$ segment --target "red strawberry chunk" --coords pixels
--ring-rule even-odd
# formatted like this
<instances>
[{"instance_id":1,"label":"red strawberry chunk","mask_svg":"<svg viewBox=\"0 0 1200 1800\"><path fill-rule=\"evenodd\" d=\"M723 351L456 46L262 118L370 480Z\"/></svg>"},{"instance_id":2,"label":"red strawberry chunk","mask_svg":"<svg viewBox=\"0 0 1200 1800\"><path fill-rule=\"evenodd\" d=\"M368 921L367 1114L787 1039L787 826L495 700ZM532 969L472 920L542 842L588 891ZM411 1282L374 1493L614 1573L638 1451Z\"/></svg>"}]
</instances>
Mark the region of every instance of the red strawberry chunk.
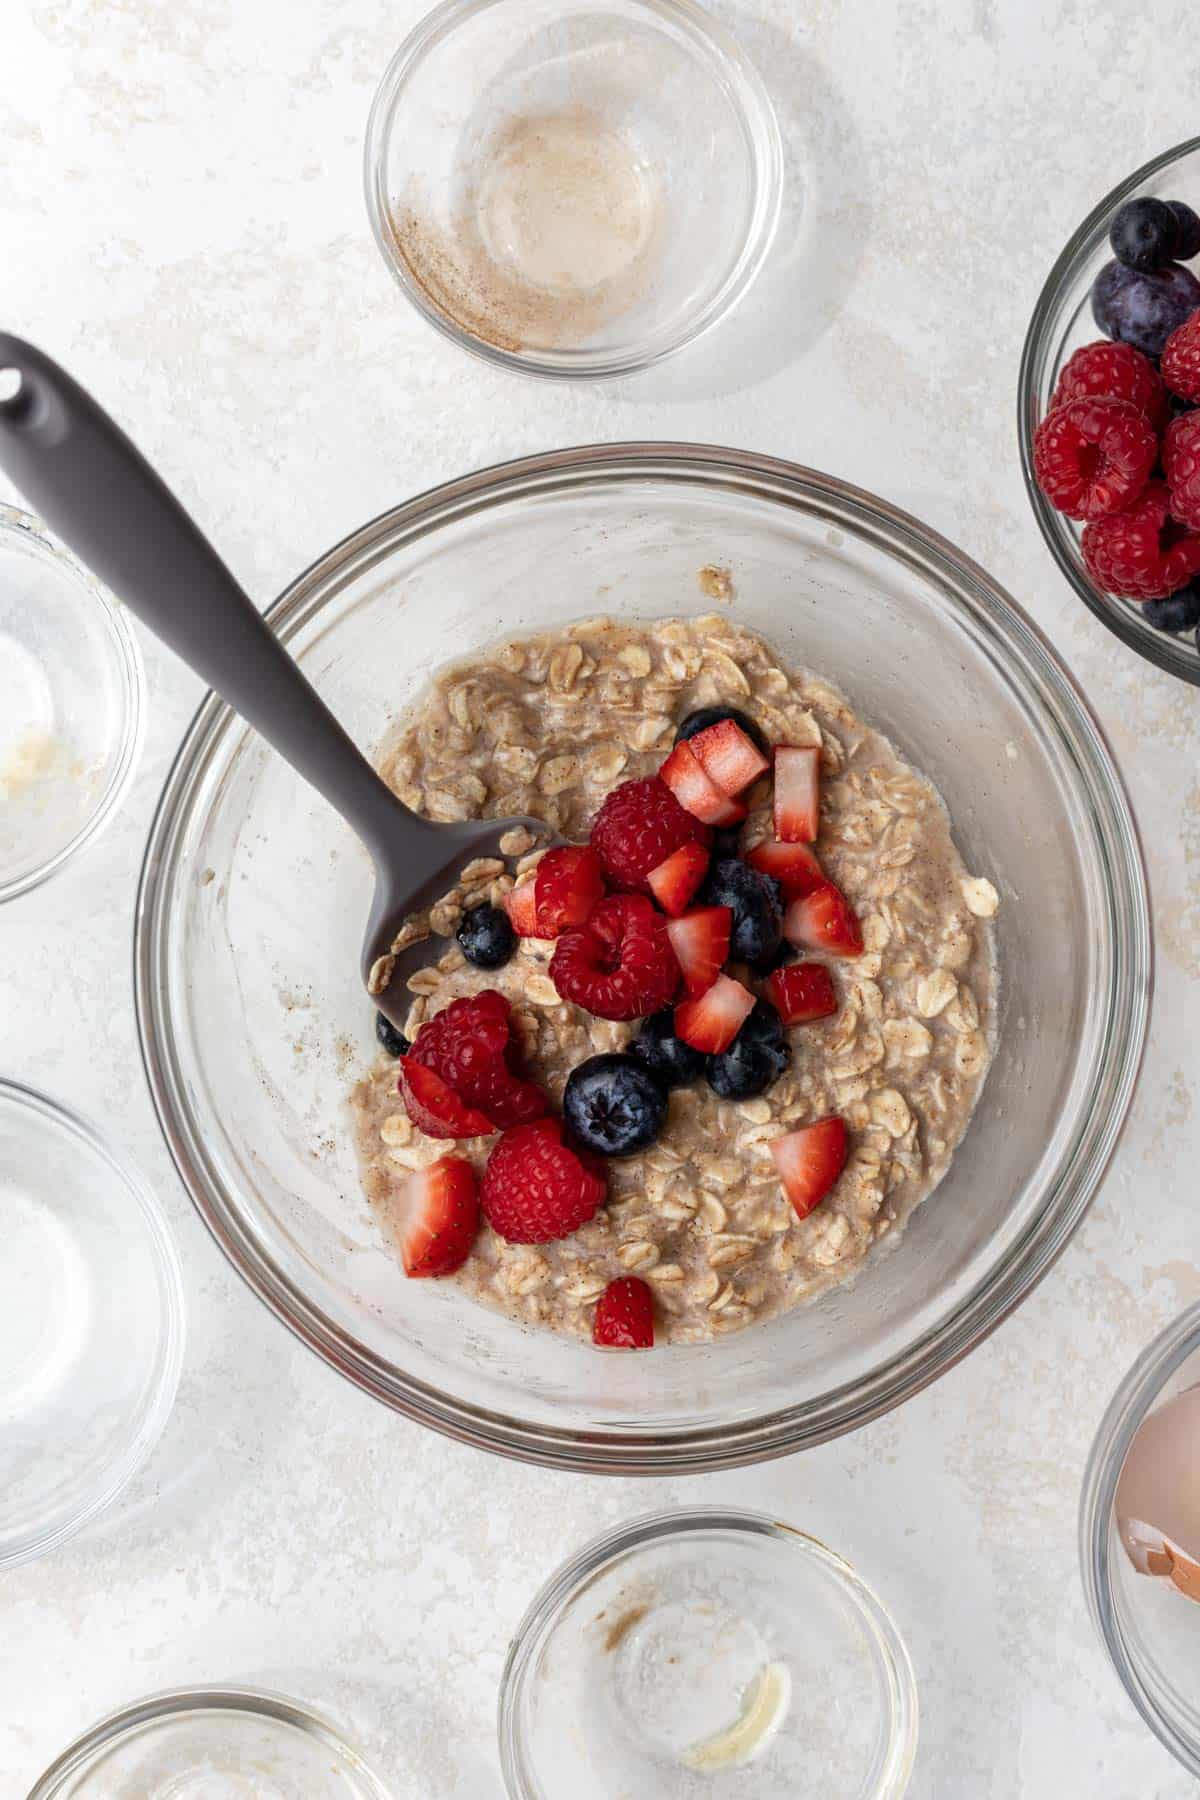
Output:
<instances>
[{"instance_id":1,"label":"red strawberry chunk","mask_svg":"<svg viewBox=\"0 0 1200 1800\"><path fill-rule=\"evenodd\" d=\"M778 746L775 752L774 822L777 839L790 843L815 841L819 828L820 752L818 748Z\"/></svg>"},{"instance_id":2,"label":"red strawberry chunk","mask_svg":"<svg viewBox=\"0 0 1200 1800\"><path fill-rule=\"evenodd\" d=\"M623 1277L610 1282L598 1302L593 1322L593 1343L603 1347L638 1349L654 1347L653 1295L648 1284L638 1277Z\"/></svg>"},{"instance_id":3,"label":"red strawberry chunk","mask_svg":"<svg viewBox=\"0 0 1200 1800\"><path fill-rule=\"evenodd\" d=\"M508 1003L497 990L488 989L455 1001L422 1026L404 1064L420 1064L436 1073L466 1107L489 1117L488 1130L496 1130L539 1117L548 1110L545 1095L536 1084L521 1077L513 1066L521 1049Z\"/></svg>"},{"instance_id":4,"label":"red strawberry chunk","mask_svg":"<svg viewBox=\"0 0 1200 1800\"><path fill-rule=\"evenodd\" d=\"M505 898L504 906L514 930L521 937L535 937L541 935L538 919L535 879L531 878L512 889Z\"/></svg>"},{"instance_id":5,"label":"red strawberry chunk","mask_svg":"<svg viewBox=\"0 0 1200 1800\"><path fill-rule=\"evenodd\" d=\"M746 856L745 860L752 867L780 882L785 899L802 898L828 882L817 858L806 843L790 843L774 840L760 844Z\"/></svg>"},{"instance_id":6,"label":"red strawberry chunk","mask_svg":"<svg viewBox=\"0 0 1200 1800\"><path fill-rule=\"evenodd\" d=\"M827 883L823 888L790 904L784 918L784 936L788 941L801 947L845 957L856 957L863 952L863 939L857 916L842 892L833 883Z\"/></svg>"},{"instance_id":7,"label":"red strawberry chunk","mask_svg":"<svg viewBox=\"0 0 1200 1800\"><path fill-rule=\"evenodd\" d=\"M805 1023L834 1015L839 1008L831 976L823 964L808 962L799 962L776 969L766 983L768 996L786 1026Z\"/></svg>"},{"instance_id":8,"label":"red strawberry chunk","mask_svg":"<svg viewBox=\"0 0 1200 1800\"><path fill-rule=\"evenodd\" d=\"M639 895L610 895L599 903L586 924L566 930L558 939L548 972L561 997L602 1018L624 1021L652 1013L669 1004L679 986L679 968L668 934L668 924L649 899Z\"/></svg>"},{"instance_id":9,"label":"red strawberry chunk","mask_svg":"<svg viewBox=\"0 0 1200 1800\"><path fill-rule=\"evenodd\" d=\"M719 1055L732 1043L755 1004L755 997L739 982L721 973L703 993L677 1005L674 1017L676 1035L696 1050Z\"/></svg>"},{"instance_id":10,"label":"red strawberry chunk","mask_svg":"<svg viewBox=\"0 0 1200 1800\"><path fill-rule=\"evenodd\" d=\"M771 766L757 746L733 719L724 719L697 733L689 740L693 754L709 778L721 792L730 797L737 797Z\"/></svg>"},{"instance_id":11,"label":"red strawberry chunk","mask_svg":"<svg viewBox=\"0 0 1200 1800\"><path fill-rule=\"evenodd\" d=\"M709 852L698 843L689 843L682 846L650 873L647 879L655 899L668 915L675 917L683 913L703 880L709 864Z\"/></svg>"},{"instance_id":12,"label":"red strawberry chunk","mask_svg":"<svg viewBox=\"0 0 1200 1800\"><path fill-rule=\"evenodd\" d=\"M507 1130L492 1149L483 1177L481 1196L482 1209L495 1232L512 1243L540 1243L566 1237L592 1218L606 1197L606 1184L601 1161L585 1151L573 1149L563 1141L563 1125L560 1119L548 1117Z\"/></svg>"},{"instance_id":13,"label":"red strawberry chunk","mask_svg":"<svg viewBox=\"0 0 1200 1800\"><path fill-rule=\"evenodd\" d=\"M550 850L538 863L534 879L536 915L540 935L548 938L557 936L566 928L584 923L606 891L603 868L596 850L590 847L567 846Z\"/></svg>"},{"instance_id":14,"label":"red strawberry chunk","mask_svg":"<svg viewBox=\"0 0 1200 1800\"><path fill-rule=\"evenodd\" d=\"M700 907L678 918L669 920L666 929L689 996L697 997L714 983L729 955L733 913L729 906Z\"/></svg>"},{"instance_id":15,"label":"red strawberry chunk","mask_svg":"<svg viewBox=\"0 0 1200 1800\"><path fill-rule=\"evenodd\" d=\"M411 1123L427 1136L435 1138L464 1138L490 1134L499 1128L488 1115L468 1106L450 1086L433 1069L413 1060L411 1053L400 1060L398 1087Z\"/></svg>"},{"instance_id":16,"label":"red strawberry chunk","mask_svg":"<svg viewBox=\"0 0 1200 1800\"><path fill-rule=\"evenodd\" d=\"M706 824L722 826L738 823L748 815L746 806L725 794L705 772L688 740L680 740L660 769L660 777L684 808Z\"/></svg>"},{"instance_id":17,"label":"red strawberry chunk","mask_svg":"<svg viewBox=\"0 0 1200 1800\"><path fill-rule=\"evenodd\" d=\"M405 1184L402 1197L404 1221L399 1241L405 1273L411 1277L438 1277L454 1272L467 1258L478 1228L480 1213L476 1175L470 1163L461 1157L445 1156L427 1168L413 1173Z\"/></svg>"},{"instance_id":18,"label":"red strawberry chunk","mask_svg":"<svg viewBox=\"0 0 1200 1800\"><path fill-rule=\"evenodd\" d=\"M802 1128L771 1140L770 1148L778 1169L783 1187L799 1218L806 1218L832 1189L844 1168L848 1149L845 1121L836 1115L830 1115Z\"/></svg>"},{"instance_id":19,"label":"red strawberry chunk","mask_svg":"<svg viewBox=\"0 0 1200 1800\"><path fill-rule=\"evenodd\" d=\"M624 782L608 794L593 824L590 836L610 885L622 890L648 892L647 879L650 872L684 843L697 842L706 846L711 842L711 830L678 803L674 795L658 777Z\"/></svg>"}]
</instances>

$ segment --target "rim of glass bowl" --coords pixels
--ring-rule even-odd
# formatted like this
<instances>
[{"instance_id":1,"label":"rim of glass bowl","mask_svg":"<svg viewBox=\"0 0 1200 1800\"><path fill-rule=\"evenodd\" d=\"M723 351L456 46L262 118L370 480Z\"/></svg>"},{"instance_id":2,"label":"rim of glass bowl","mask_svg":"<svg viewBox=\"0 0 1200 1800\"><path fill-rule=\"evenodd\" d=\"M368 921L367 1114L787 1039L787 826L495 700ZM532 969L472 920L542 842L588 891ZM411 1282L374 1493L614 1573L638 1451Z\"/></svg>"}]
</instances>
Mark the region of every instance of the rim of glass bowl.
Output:
<instances>
[{"instance_id":1,"label":"rim of glass bowl","mask_svg":"<svg viewBox=\"0 0 1200 1800\"><path fill-rule=\"evenodd\" d=\"M632 1550L702 1531L722 1530L769 1538L821 1564L848 1592L889 1671L891 1695L891 1726L882 1783L873 1800L902 1800L914 1766L919 1736L919 1697L912 1663L904 1640L889 1610L849 1561L817 1539L765 1513L714 1506L665 1509L624 1522L587 1543L549 1576L532 1600L511 1639L500 1684L497 1713L502 1774L509 1800L535 1800L539 1792L529 1765L521 1726L520 1703L534 1663L564 1607L609 1565Z\"/></svg>"},{"instance_id":2,"label":"rim of glass bowl","mask_svg":"<svg viewBox=\"0 0 1200 1800\"><path fill-rule=\"evenodd\" d=\"M163 1354L153 1387L146 1400L138 1426L124 1450L107 1471L103 1484L68 1518L48 1529L42 1528L28 1534L15 1552L0 1555L0 1568L22 1566L60 1547L112 1504L142 1466L160 1438L174 1405L182 1366L185 1330L185 1299L179 1253L160 1203L142 1174L94 1125L63 1103L28 1085L0 1076L0 1101L35 1114L106 1164L142 1213L163 1283L165 1313Z\"/></svg>"},{"instance_id":3,"label":"rim of glass bowl","mask_svg":"<svg viewBox=\"0 0 1200 1800\"><path fill-rule=\"evenodd\" d=\"M1186 1738L1159 1707L1154 1688L1134 1660L1113 1599L1110 1571L1111 1520L1119 1477L1134 1436L1173 1373L1200 1348L1200 1302L1191 1305L1155 1338L1134 1362L1111 1400L1095 1436L1085 1472L1079 1507L1079 1552L1083 1584L1090 1616L1124 1689L1145 1722L1164 1746L1194 1775L1200 1776L1200 1741Z\"/></svg>"},{"instance_id":4,"label":"rim of glass bowl","mask_svg":"<svg viewBox=\"0 0 1200 1800\"><path fill-rule=\"evenodd\" d=\"M106 1715L76 1738L37 1779L26 1800L52 1800L67 1791L67 1783L80 1772L86 1774L89 1762L123 1736L169 1717L197 1712L233 1710L263 1716L305 1733L350 1763L363 1781L365 1791L388 1800L387 1790L336 1726L321 1714L273 1690L219 1685L205 1685L156 1692Z\"/></svg>"},{"instance_id":5,"label":"rim of glass bowl","mask_svg":"<svg viewBox=\"0 0 1200 1800\"><path fill-rule=\"evenodd\" d=\"M65 569L101 609L108 626L123 691L123 729L117 759L106 788L87 820L59 850L37 867L6 882L0 878L0 904L36 888L60 870L85 844L94 839L113 817L123 799L135 769L143 735L145 714L145 675L139 644L120 604L66 548L52 539L39 518L15 507L0 502L0 547L10 535Z\"/></svg>"},{"instance_id":6,"label":"rim of glass bowl","mask_svg":"<svg viewBox=\"0 0 1200 1800\"><path fill-rule=\"evenodd\" d=\"M201 704L169 772L147 842L135 918L135 996L142 1057L158 1117L177 1168L205 1222L230 1260L272 1311L333 1367L399 1412L467 1443L546 1466L624 1474L709 1471L789 1454L861 1426L914 1394L961 1359L1006 1317L1056 1260L1083 1217L1114 1152L1140 1070L1146 1035L1153 960L1147 888L1136 826L1108 745L1076 682L1033 622L980 567L931 529L867 492L791 462L722 447L654 442L576 447L495 466L436 487L380 516L343 540L295 580L266 614L284 642L316 615L331 590L442 525L525 495L657 480L747 494L800 510L850 531L922 574L969 623L999 664L1018 663L1059 746L1069 752L1088 800L1107 877L1107 924L1115 961L1102 1059L1064 1164L1039 1211L1002 1265L980 1281L952 1316L869 1376L812 1403L732 1424L643 1435L540 1425L458 1401L412 1379L358 1344L323 1315L271 1260L234 1199L223 1193L201 1131L197 1128L165 1005L174 864L187 847L189 804L199 789L230 711L211 695Z\"/></svg>"},{"instance_id":7,"label":"rim of glass bowl","mask_svg":"<svg viewBox=\"0 0 1200 1800\"><path fill-rule=\"evenodd\" d=\"M1142 165L1102 199L1073 233L1050 271L1037 300L1024 343L1018 378L1018 434L1024 484L1035 518L1056 563L1091 613L1128 647L1158 667L1194 685L1200 685L1200 657L1184 652L1173 636L1141 626L1126 602L1098 592L1079 564L1067 522L1047 501L1033 475L1033 436L1043 414L1041 401L1066 324L1069 299L1095 250L1106 237L1114 210L1163 170L1200 148L1200 136L1184 141Z\"/></svg>"},{"instance_id":8,"label":"rim of glass bowl","mask_svg":"<svg viewBox=\"0 0 1200 1800\"><path fill-rule=\"evenodd\" d=\"M757 69L717 19L691 0L632 0L644 13L681 26L703 54L716 63L726 89L734 101L756 176L754 209L741 250L719 291L671 337L617 353L580 349L530 355L491 344L465 329L436 305L396 250L391 229L386 167L389 138L410 77L421 61L465 21L509 0L442 0L413 30L393 56L373 100L366 131L363 168L366 205L375 241L394 280L419 313L448 340L493 365L547 380L611 378L644 370L685 348L729 314L749 291L770 249L779 220L783 185L783 146L775 110Z\"/></svg>"}]
</instances>

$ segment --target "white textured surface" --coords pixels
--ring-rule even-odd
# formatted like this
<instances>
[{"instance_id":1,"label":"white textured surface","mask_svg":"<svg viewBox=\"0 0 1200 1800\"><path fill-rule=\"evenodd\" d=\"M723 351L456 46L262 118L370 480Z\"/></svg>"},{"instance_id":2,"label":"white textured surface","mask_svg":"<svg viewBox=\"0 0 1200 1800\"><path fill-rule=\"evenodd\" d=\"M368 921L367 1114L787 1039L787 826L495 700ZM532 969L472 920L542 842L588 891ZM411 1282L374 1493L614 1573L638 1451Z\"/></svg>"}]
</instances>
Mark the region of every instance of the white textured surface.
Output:
<instances>
[{"instance_id":1,"label":"white textured surface","mask_svg":"<svg viewBox=\"0 0 1200 1800\"><path fill-rule=\"evenodd\" d=\"M1155 1030L1131 1130L1086 1229L1017 1317L939 1386L873 1428L797 1460L710 1479L635 1484L535 1473L426 1436L358 1396L291 1339L239 1285L193 1215L158 1136L136 1054L128 968L135 874L154 799L198 689L151 643L149 734L136 790L109 836L65 875L0 916L0 1069L63 1095L119 1130L166 1200L185 1258L191 1333L178 1408L152 1464L111 1516L53 1559L0 1577L0 1795L9 1800L84 1724L146 1690L197 1680L261 1681L309 1697L344 1718L404 1800L490 1800L495 1793L493 1702L507 1636L534 1588L566 1551L604 1524L670 1501L718 1499L775 1509L849 1554L894 1607L916 1661L924 1713L915 1800L1184 1800L1194 1789L1141 1727L1092 1637L1075 1566L1075 1498L1090 1436L1113 1385L1137 1350L1200 1286L1195 1258L1196 1028L1200 1021L1200 734L1196 693L1134 661L1072 599L1034 533L1015 460L1014 381L1023 329L1046 267L1088 205L1137 162L1195 129L1194 92L1174 78L1163 46L1189 43L1188 8L1165 0L1055 8L1028 0L753 0L721 8L770 77L790 136L811 160L813 207L788 282L766 329L762 296L692 353L641 379L604 388L547 389L469 362L409 313L379 263L360 201L359 146L373 85L421 0L6 0L0 78L4 322L60 355L124 420L262 601L348 528L423 486L502 457L584 440L667 436L725 442L814 462L914 510L987 564L1056 638L1104 720L1128 776L1151 863L1160 956Z\"/></svg>"}]
</instances>

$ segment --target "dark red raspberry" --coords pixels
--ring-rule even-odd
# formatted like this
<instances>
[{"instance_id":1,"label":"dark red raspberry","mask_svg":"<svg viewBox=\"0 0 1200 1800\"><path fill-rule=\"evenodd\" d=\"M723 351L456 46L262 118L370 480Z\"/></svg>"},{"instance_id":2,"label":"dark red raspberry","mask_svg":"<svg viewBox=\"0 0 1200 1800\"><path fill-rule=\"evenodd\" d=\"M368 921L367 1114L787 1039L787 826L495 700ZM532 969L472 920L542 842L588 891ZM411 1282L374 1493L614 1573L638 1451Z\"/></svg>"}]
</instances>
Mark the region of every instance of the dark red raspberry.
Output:
<instances>
[{"instance_id":1,"label":"dark red raspberry","mask_svg":"<svg viewBox=\"0 0 1200 1800\"><path fill-rule=\"evenodd\" d=\"M1166 597L1186 585L1200 570L1200 536L1192 535L1168 517L1169 497L1166 483L1154 479L1129 511L1089 523L1083 532L1081 546L1085 563L1096 585L1110 594L1143 600Z\"/></svg>"},{"instance_id":2,"label":"dark red raspberry","mask_svg":"<svg viewBox=\"0 0 1200 1800\"><path fill-rule=\"evenodd\" d=\"M680 982L680 969L667 930L667 922L650 901L639 895L612 895L599 903L584 926L566 931L558 938L549 973L560 995L600 1017L613 1020L629 1020L653 1013L670 1003Z\"/></svg>"},{"instance_id":3,"label":"dark red raspberry","mask_svg":"<svg viewBox=\"0 0 1200 1800\"><path fill-rule=\"evenodd\" d=\"M1038 428L1034 441L1034 469L1040 488L1056 509L1077 520L1094 520L1122 510L1132 504L1144 488L1157 456L1157 436L1145 414L1130 401L1115 399L1077 399L1050 412Z\"/></svg>"},{"instance_id":4,"label":"dark red raspberry","mask_svg":"<svg viewBox=\"0 0 1200 1800\"><path fill-rule=\"evenodd\" d=\"M457 1000L421 1026L408 1057L434 1071L466 1105L487 1114L496 1130L536 1119L548 1110L546 1097L536 1084L517 1075L512 1064L520 1048L507 1000L498 992L490 989Z\"/></svg>"},{"instance_id":5,"label":"dark red raspberry","mask_svg":"<svg viewBox=\"0 0 1200 1800\"><path fill-rule=\"evenodd\" d=\"M1200 530L1200 411L1176 418L1168 427L1162 442L1162 459L1169 491L1171 517L1193 530Z\"/></svg>"},{"instance_id":6,"label":"dark red raspberry","mask_svg":"<svg viewBox=\"0 0 1200 1800\"><path fill-rule=\"evenodd\" d=\"M1144 412L1156 430L1161 430L1168 413L1168 397L1162 380L1150 359L1130 344L1102 339L1077 349L1063 367L1051 401L1051 410L1077 399L1092 398L1117 398L1130 401Z\"/></svg>"},{"instance_id":7,"label":"dark red raspberry","mask_svg":"<svg viewBox=\"0 0 1200 1800\"><path fill-rule=\"evenodd\" d=\"M1192 313L1168 338L1162 352L1160 366L1163 380L1172 391L1190 402L1200 402L1200 309Z\"/></svg>"},{"instance_id":8,"label":"dark red raspberry","mask_svg":"<svg viewBox=\"0 0 1200 1800\"><path fill-rule=\"evenodd\" d=\"M593 1322L593 1342L598 1346L637 1349L654 1347L654 1315L652 1290L645 1281L637 1277L623 1277L610 1282L598 1302Z\"/></svg>"},{"instance_id":9,"label":"dark red raspberry","mask_svg":"<svg viewBox=\"0 0 1200 1800\"><path fill-rule=\"evenodd\" d=\"M606 1186L602 1163L587 1151L575 1149L563 1142L563 1125L560 1119L547 1117L506 1131L493 1148L483 1175L480 1198L483 1211L494 1231L510 1242L541 1243L568 1236L592 1218L606 1197Z\"/></svg>"},{"instance_id":10,"label":"dark red raspberry","mask_svg":"<svg viewBox=\"0 0 1200 1800\"><path fill-rule=\"evenodd\" d=\"M684 843L697 842L707 847L711 842L711 829L685 810L662 780L655 777L624 782L608 794L591 829L591 844L598 853L610 884L628 891L650 893L647 876Z\"/></svg>"}]
</instances>

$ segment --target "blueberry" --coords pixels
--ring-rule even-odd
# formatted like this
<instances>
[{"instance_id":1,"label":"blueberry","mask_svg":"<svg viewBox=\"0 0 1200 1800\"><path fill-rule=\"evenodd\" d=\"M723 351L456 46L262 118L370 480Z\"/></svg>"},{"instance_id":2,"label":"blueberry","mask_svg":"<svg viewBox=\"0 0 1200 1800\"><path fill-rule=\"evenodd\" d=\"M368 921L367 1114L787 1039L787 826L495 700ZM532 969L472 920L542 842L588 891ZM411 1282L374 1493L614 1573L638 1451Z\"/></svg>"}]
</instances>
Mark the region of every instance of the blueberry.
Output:
<instances>
[{"instance_id":1,"label":"blueberry","mask_svg":"<svg viewBox=\"0 0 1200 1800\"><path fill-rule=\"evenodd\" d=\"M798 948L782 938L779 946L773 956L756 965L756 972L765 976L796 960L800 954Z\"/></svg>"},{"instance_id":2,"label":"blueberry","mask_svg":"<svg viewBox=\"0 0 1200 1800\"><path fill-rule=\"evenodd\" d=\"M1187 261L1200 254L1200 216L1186 203L1179 201L1165 202L1175 217L1177 236L1173 255L1176 260Z\"/></svg>"},{"instance_id":3,"label":"blueberry","mask_svg":"<svg viewBox=\"0 0 1200 1800\"><path fill-rule=\"evenodd\" d=\"M764 755L771 755L768 740L760 727L744 713L735 708L715 706L697 710L688 715L678 728L675 741L679 742L693 737L703 730L726 719L734 721Z\"/></svg>"},{"instance_id":4,"label":"blueberry","mask_svg":"<svg viewBox=\"0 0 1200 1800\"><path fill-rule=\"evenodd\" d=\"M1179 226L1175 213L1167 203L1151 197L1141 197L1129 201L1119 208L1112 221L1109 235L1111 247L1118 261L1130 269L1148 271L1163 267L1175 257Z\"/></svg>"},{"instance_id":5,"label":"blueberry","mask_svg":"<svg viewBox=\"0 0 1200 1800\"><path fill-rule=\"evenodd\" d=\"M783 1073L790 1061L790 1051L779 1016L769 1004L759 1000L727 1051L709 1058L706 1073L709 1084L720 1097L735 1100L751 1098L761 1093Z\"/></svg>"},{"instance_id":6,"label":"blueberry","mask_svg":"<svg viewBox=\"0 0 1200 1800\"><path fill-rule=\"evenodd\" d=\"M582 1145L605 1156L618 1157L632 1155L654 1141L663 1125L667 1107L666 1088L641 1061L627 1054L609 1053L591 1057L573 1070L564 1089L563 1110L567 1126Z\"/></svg>"},{"instance_id":7,"label":"blueberry","mask_svg":"<svg viewBox=\"0 0 1200 1800\"><path fill-rule=\"evenodd\" d=\"M776 880L733 858L723 858L712 863L697 898L698 904L730 907L733 913L730 954L732 959L759 967L775 955L781 941L783 920L782 890Z\"/></svg>"},{"instance_id":8,"label":"blueberry","mask_svg":"<svg viewBox=\"0 0 1200 1800\"><path fill-rule=\"evenodd\" d=\"M397 1057L407 1054L411 1047L410 1040L391 1023L382 1012L377 1012L375 1024L376 1037L389 1056Z\"/></svg>"},{"instance_id":9,"label":"blueberry","mask_svg":"<svg viewBox=\"0 0 1200 1800\"><path fill-rule=\"evenodd\" d=\"M477 967L490 970L502 966L512 957L517 941L516 934L506 913L497 907L484 903L467 910L457 931L456 938L468 962Z\"/></svg>"},{"instance_id":10,"label":"blueberry","mask_svg":"<svg viewBox=\"0 0 1200 1800\"><path fill-rule=\"evenodd\" d=\"M1129 269L1114 260L1105 265L1097 277L1092 290L1092 309L1097 326L1110 338L1129 343L1152 358L1158 358L1170 334L1200 305L1200 281L1182 265L1171 263L1161 270L1145 273Z\"/></svg>"},{"instance_id":11,"label":"blueberry","mask_svg":"<svg viewBox=\"0 0 1200 1800\"><path fill-rule=\"evenodd\" d=\"M1143 603L1140 608L1141 614L1151 626L1163 632L1178 633L1200 625L1200 584L1194 583L1167 597Z\"/></svg>"},{"instance_id":12,"label":"blueberry","mask_svg":"<svg viewBox=\"0 0 1200 1800\"><path fill-rule=\"evenodd\" d=\"M713 829L712 857L719 860L728 859L735 859L739 858L741 831L740 826Z\"/></svg>"},{"instance_id":13,"label":"blueberry","mask_svg":"<svg viewBox=\"0 0 1200 1800\"><path fill-rule=\"evenodd\" d=\"M643 1020L637 1033L628 1046L628 1052L640 1061L668 1088L682 1086L698 1079L704 1072L706 1059L704 1053L696 1050L674 1034L674 1009L668 1008Z\"/></svg>"}]
</instances>

